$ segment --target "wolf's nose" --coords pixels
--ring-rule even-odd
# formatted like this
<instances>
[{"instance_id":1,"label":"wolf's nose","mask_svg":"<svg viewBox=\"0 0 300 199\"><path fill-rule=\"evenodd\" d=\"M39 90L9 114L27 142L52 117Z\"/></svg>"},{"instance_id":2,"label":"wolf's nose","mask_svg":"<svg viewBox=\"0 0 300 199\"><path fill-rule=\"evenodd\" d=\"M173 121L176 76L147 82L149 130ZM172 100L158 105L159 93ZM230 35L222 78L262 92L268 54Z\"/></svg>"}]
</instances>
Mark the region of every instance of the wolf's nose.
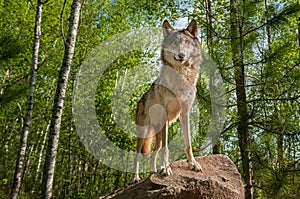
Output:
<instances>
[{"instance_id":1,"label":"wolf's nose","mask_svg":"<svg viewBox=\"0 0 300 199\"><path fill-rule=\"evenodd\" d=\"M183 53L179 53L178 56L182 61L185 57L185 54Z\"/></svg>"}]
</instances>

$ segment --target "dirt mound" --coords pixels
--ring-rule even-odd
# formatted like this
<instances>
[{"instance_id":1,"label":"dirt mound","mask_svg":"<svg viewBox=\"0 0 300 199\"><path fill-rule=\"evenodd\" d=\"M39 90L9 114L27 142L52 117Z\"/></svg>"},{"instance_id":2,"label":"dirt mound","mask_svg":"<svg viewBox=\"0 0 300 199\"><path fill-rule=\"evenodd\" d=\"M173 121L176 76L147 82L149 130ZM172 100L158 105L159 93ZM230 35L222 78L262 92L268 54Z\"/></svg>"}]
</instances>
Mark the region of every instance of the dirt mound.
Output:
<instances>
[{"instance_id":1,"label":"dirt mound","mask_svg":"<svg viewBox=\"0 0 300 199\"><path fill-rule=\"evenodd\" d=\"M196 198L207 199L244 199L244 189L240 174L232 161L226 155L209 155L211 156L200 157L196 157L196 160L201 164L203 171L202 173L196 172L189 170L186 160L177 161L172 163L171 166L173 173L172 175L165 177L157 173L153 173L147 178L139 183L130 186L106 196L100 197L100 199L148 199L187 199L191 198L196 199Z\"/></svg>"}]
</instances>

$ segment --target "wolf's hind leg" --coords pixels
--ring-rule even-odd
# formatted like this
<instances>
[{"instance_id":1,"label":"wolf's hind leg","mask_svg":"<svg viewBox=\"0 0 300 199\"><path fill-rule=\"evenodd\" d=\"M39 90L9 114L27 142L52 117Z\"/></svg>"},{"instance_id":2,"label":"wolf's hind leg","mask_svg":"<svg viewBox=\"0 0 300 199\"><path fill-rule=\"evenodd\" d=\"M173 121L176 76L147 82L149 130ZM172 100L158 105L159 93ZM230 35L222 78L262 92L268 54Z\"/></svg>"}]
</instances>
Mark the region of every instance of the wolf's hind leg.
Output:
<instances>
[{"instance_id":1,"label":"wolf's hind leg","mask_svg":"<svg viewBox=\"0 0 300 199\"><path fill-rule=\"evenodd\" d=\"M137 146L136 151L137 149L134 161L134 182L138 182L140 181L139 174L139 159L141 152L144 140L144 138L137 138Z\"/></svg>"},{"instance_id":2,"label":"wolf's hind leg","mask_svg":"<svg viewBox=\"0 0 300 199\"><path fill-rule=\"evenodd\" d=\"M134 182L138 182L140 181L139 172L139 158L142 151L142 148L144 144L144 139L146 136L146 132L147 134L148 129L144 127L137 126L137 138L136 153L134 161Z\"/></svg>"}]
</instances>

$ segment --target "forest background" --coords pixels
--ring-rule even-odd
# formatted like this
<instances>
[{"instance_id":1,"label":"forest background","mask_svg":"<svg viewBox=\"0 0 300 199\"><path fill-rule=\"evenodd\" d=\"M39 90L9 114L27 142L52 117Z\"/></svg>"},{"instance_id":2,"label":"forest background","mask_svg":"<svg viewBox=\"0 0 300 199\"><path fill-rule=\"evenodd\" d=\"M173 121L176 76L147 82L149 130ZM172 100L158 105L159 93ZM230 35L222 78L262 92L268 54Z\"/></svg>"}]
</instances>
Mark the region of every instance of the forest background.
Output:
<instances>
[{"instance_id":1,"label":"forest background","mask_svg":"<svg viewBox=\"0 0 300 199\"><path fill-rule=\"evenodd\" d=\"M196 19L199 26L199 38L205 52L211 55L225 84L226 98L226 116L220 138L210 153L221 153L229 156L234 162L241 173L245 184L246 198L300 198L300 192L300 66L300 20L298 0L234 0L210 1L187 0L165 1L143 0L137 1L123 0L83 1L77 0L71 1L43 0L31 1L8 1L0 0L0 7L0 131L0 198L51 198L95 198L130 184L133 178L132 173L124 172L110 168L97 159L86 149L76 131L72 110L72 102L74 83L80 67L90 52L103 42L123 32L145 27L160 27L163 20L167 18L173 23L186 23L192 19ZM135 137L125 134L115 121L112 112L111 97L118 82L126 82L124 75L128 69L147 66L147 62L155 60L153 56L143 52L133 51L119 58L110 64L105 74L99 81L95 103L99 123L107 136L117 146L128 151L135 151ZM196 155L202 154L199 150L209 124L211 112L211 101L206 82L200 77L197 96L199 119L199 134L192 144ZM139 97L149 88L149 84L140 84L126 111L134 115L135 107ZM175 122L170 131L171 137L180 126ZM136 85L143 81L136 78Z\"/></svg>"}]
</instances>

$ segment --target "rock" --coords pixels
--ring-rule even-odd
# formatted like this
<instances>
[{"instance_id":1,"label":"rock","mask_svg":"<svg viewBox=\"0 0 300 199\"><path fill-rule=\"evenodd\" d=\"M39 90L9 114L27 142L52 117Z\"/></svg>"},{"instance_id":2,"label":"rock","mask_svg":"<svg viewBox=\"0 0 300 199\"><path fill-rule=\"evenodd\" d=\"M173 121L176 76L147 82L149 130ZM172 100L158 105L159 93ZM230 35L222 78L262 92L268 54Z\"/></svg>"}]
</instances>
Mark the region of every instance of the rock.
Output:
<instances>
[{"instance_id":1,"label":"rock","mask_svg":"<svg viewBox=\"0 0 300 199\"><path fill-rule=\"evenodd\" d=\"M171 166L173 174L169 176L163 176L158 173L154 173L144 180L139 183L128 186L109 195L100 197L100 199L156 199L244 199L244 189L240 174L232 161L226 155L209 155L211 156L196 157L196 160L201 164L203 171L202 173L189 170L186 160L177 161L172 163Z\"/></svg>"}]
</instances>

